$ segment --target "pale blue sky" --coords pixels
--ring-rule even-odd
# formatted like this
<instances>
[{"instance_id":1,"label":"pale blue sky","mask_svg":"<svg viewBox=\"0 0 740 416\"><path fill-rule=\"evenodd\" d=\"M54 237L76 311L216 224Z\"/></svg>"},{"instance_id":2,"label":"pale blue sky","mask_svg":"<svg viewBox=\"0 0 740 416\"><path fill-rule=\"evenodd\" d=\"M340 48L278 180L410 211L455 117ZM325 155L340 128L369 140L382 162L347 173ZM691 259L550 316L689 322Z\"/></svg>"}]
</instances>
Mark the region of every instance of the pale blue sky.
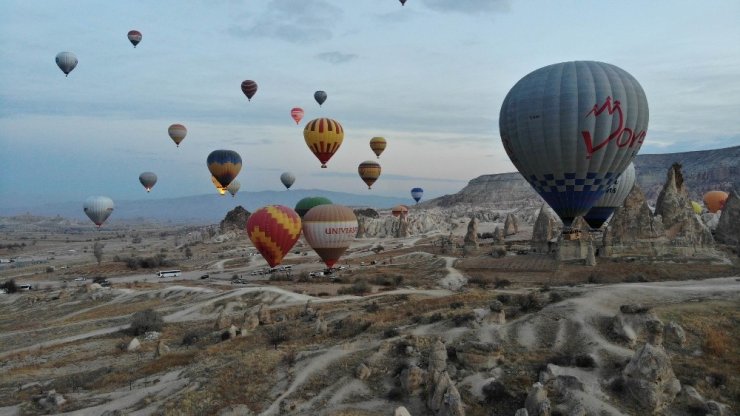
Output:
<instances>
[{"instance_id":1,"label":"pale blue sky","mask_svg":"<svg viewBox=\"0 0 740 416\"><path fill-rule=\"evenodd\" d=\"M289 169L298 177L294 187L407 197L410 187L421 186L429 197L455 192L476 176L515 170L502 149L498 131L498 113L506 92L524 75L544 65L571 60L597 60L614 64L633 74L646 91L650 108L648 136L640 153L662 153L740 145L740 28L739 1L623 1L409 0L403 8L397 0L103 1L5 1L0 2L0 47L4 57L0 72L0 202L17 204L82 200L89 195L102 194L117 199L161 198L214 192L204 160L212 149L236 149L243 157L242 190L280 189L279 174ZM305 145L301 128L290 119L291 107L304 107L305 121L322 116L339 119L346 131L344 144L324 170ZM384 171L370 192L357 176L356 165L374 156L367 145L370 137L386 136L390 145L379 161ZM74 51L80 63L67 79L53 61L59 51ZM184 123L190 131L178 150L169 138L166 128L173 123ZM137 180L140 171L156 171L160 181L148 196ZM249 104L238 87L243 79L257 80L260 89ZM131 28L143 32L143 41L135 50L125 36ZM330 97L321 109L313 100L313 91L323 89Z\"/></svg>"}]
</instances>

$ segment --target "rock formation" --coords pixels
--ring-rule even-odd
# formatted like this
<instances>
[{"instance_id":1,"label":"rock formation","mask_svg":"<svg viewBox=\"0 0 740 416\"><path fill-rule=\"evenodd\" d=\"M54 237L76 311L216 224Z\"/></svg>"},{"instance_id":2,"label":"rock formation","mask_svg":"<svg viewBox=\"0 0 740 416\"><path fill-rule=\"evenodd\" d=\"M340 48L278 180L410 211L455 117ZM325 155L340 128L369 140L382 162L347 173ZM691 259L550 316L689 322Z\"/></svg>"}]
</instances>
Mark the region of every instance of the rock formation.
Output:
<instances>
[{"instance_id":1,"label":"rock formation","mask_svg":"<svg viewBox=\"0 0 740 416\"><path fill-rule=\"evenodd\" d=\"M513 214L509 213L506 217L504 227L504 232L505 236L514 235L518 233L518 223L517 219Z\"/></svg>"},{"instance_id":2,"label":"rock formation","mask_svg":"<svg viewBox=\"0 0 740 416\"><path fill-rule=\"evenodd\" d=\"M594 246L592 242L589 242L588 249L586 257L585 262L586 265L591 267L596 266L596 262L595 251Z\"/></svg>"},{"instance_id":3,"label":"rock formation","mask_svg":"<svg viewBox=\"0 0 740 416\"><path fill-rule=\"evenodd\" d=\"M220 228L221 232L223 232L234 229L243 231L246 227L247 220L251 214L245 209L240 205L227 213L225 217L220 223Z\"/></svg>"},{"instance_id":4,"label":"rock formation","mask_svg":"<svg viewBox=\"0 0 740 416\"><path fill-rule=\"evenodd\" d=\"M686 337L684 329L677 323L671 320L664 328L664 337L665 341L676 344L680 346L684 345L686 341Z\"/></svg>"},{"instance_id":5,"label":"rock formation","mask_svg":"<svg viewBox=\"0 0 740 416\"><path fill-rule=\"evenodd\" d=\"M549 253L551 249L551 241L553 238L553 219L549 214L544 204L541 207L533 228L531 244L532 251L539 253Z\"/></svg>"},{"instance_id":6,"label":"rock formation","mask_svg":"<svg viewBox=\"0 0 740 416\"><path fill-rule=\"evenodd\" d=\"M257 312L258 319L260 324L263 325L267 325L271 323L272 323L270 312L266 305L262 304L261 304Z\"/></svg>"},{"instance_id":7,"label":"rock formation","mask_svg":"<svg viewBox=\"0 0 740 416\"><path fill-rule=\"evenodd\" d=\"M257 314L253 312L247 311L244 313L242 326L243 330L253 330L259 326L259 318Z\"/></svg>"},{"instance_id":8,"label":"rock formation","mask_svg":"<svg viewBox=\"0 0 740 416\"><path fill-rule=\"evenodd\" d=\"M401 386L405 392L409 394L413 394L419 390L423 384L426 377L426 372L417 366L412 365L401 371L400 380Z\"/></svg>"},{"instance_id":9,"label":"rock formation","mask_svg":"<svg viewBox=\"0 0 740 416\"><path fill-rule=\"evenodd\" d=\"M505 240L505 238L504 231L499 227L497 225L493 233L493 241L494 245L499 245L504 244Z\"/></svg>"},{"instance_id":10,"label":"rock formation","mask_svg":"<svg viewBox=\"0 0 740 416\"><path fill-rule=\"evenodd\" d=\"M721 243L733 246L740 246L740 195L736 189L729 191L729 196L721 213L715 233L716 240Z\"/></svg>"},{"instance_id":11,"label":"rock formation","mask_svg":"<svg viewBox=\"0 0 740 416\"><path fill-rule=\"evenodd\" d=\"M397 231L395 235L396 238L404 238L410 235L409 231L409 227L410 223L408 216L403 213L398 219L399 223Z\"/></svg>"},{"instance_id":12,"label":"rock formation","mask_svg":"<svg viewBox=\"0 0 740 416\"><path fill-rule=\"evenodd\" d=\"M168 346L165 344L163 340L159 340L156 347L155 356L156 358L161 357L168 354L170 350Z\"/></svg>"},{"instance_id":13,"label":"rock formation","mask_svg":"<svg viewBox=\"0 0 740 416\"><path fill-rule=\"evenodd\" d=\"M364 363L360 363L360 365L356 368L355 373L356 378L360 380L367 380L370 376L372 372L370 368Z\"/></svg>"},{"instance_id":14,"label":"rock formation","mask_svg":"<svg viewBox=\"0 0 740 416\"><path fill-rule=\"evenodd\" d=\"M407 409L404 407L402 406L395 409L394 414L393 416L411 416L411 415Z\"/></svg>"},{"instance_id":15,"label":"rock formation","mask_svg":"<svg viewBox=\"0 0 740 416\"><path fill-rule=\"evenodd\" d=\"M464 245L473 245L476 249L478 246L478 234L477 230L478 226L478 221L476 218L472 217L468 223L466 235L464 237Z\"/></svg>"},{"instance_id":16,"label":"rock formation","mask_svg":"<svg viewBox=\"0 0 740 416\"><path fill-rule=\"evenodd\" d=\"M588 224L582 216L578 216L572 221L571 225L571 229L578 230L582 231L582 238L586 237L588 236L591 229L590 225Z\"/></svg>"},{"instance_id":17,"label":"rock formation","mask_svg":"<svg viewBox=\"0 0 740 416\"><path fill-rule=\"evenodd\" d=\"M365 228L365 222L366 218L363 216L357 216L358 225L357 232L355 237L358 238L364 238L366 233Z\"/></svg>"},{"instance_id":18,"label":"rock formation","mask_svg":"<svg viewBox=\"0 0 740 416\"><path fill-rule=\"evenodd\" d=\"M133 338L128 344L126 348L127 352L133 352L139 350L141 347L140 340L139 342L138 338Z\"/></svg>"},{"instance_id":19,"label":"rock formation","mask_svg":"<svg viewBox=\"0 0 740 416\"><path fill-rule=\"evenodd\" d=\"M690 198L685 186L680 164L674 163L668 171L666 182L657 199L655 211L655 215L660 215L667 238L674 241L678 240L688 245L707 246L713 244L713 239L709 229L693 211Z\"/></svg>"},{"instance_id":20,"label":"rock formation","mask_svg":"<svg viewBox=\"0 0 740 416\"><path fill-rule=\"evenodd\" d=\"M642 305L629 304L620 306L620 311L614 316L612 324L612 330L614 334L628 342L630 346L634 346L640 340L649 341L653 336L653 343L657 342L654 332L659 328L662 330L663 324L653 312L650 312L650 308Z\"/></svg>"},{"instance_id":21,"label":"rock formation","mask_svg":"<svg viewBox=\"0 0 740 416\"><path fill-rule=\"evenodd\" d=\"M550 401L547 396L547 391L541 383L537 382L531 388L525 400L525 407L528 415L533 416L550 416L551 412L551 406Z\"/></svg>"},{"instance_id":22,"label":"rock formation","mask_svg":"<svg viewBox=\"0 0 740 416\"><path fill-rule=\"evenodd\" d=\"M604 245L632 243L642 239L654 239L663 235L663 230L662 223L655 220L651 212L644 195L639 186L635 185L626 198L622 207L617 208L614 213L604 234Z\"/></svg>"},{"instance_id":23,"label":"rock formation","mask_svg":"<svg viewBox=\"0 0 740 416\"><path fill-rule=\"evenodd\" d=\"M215 322L214 323L214 329L217 330L222 330L227 328L231 325L231 321L230 320L226 315L224 310L222 310L219 314Z\"/></svg>"},{"instance_id":24,"label":"rock formation","mask_svg":"<svg viewBox=\"0 0 740 416\"><path fill-rule=\"evenodd\" d=\"M663 348L646 343L639 349L635 353L623 371L622 375L626 392L637 405L652 414L661 410L671 403L681 389L681 385L672 370L669 358Z\"/></svg>"}]
</instances>

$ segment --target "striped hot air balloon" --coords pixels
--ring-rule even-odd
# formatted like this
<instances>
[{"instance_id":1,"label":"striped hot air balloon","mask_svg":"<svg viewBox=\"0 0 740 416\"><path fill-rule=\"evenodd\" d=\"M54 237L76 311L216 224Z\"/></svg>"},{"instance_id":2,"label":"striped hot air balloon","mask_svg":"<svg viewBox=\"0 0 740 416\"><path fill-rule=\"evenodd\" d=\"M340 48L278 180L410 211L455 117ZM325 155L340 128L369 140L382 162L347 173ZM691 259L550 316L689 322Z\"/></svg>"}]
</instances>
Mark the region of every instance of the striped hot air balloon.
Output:
<instances>
[{"instance_id":1,"label":"striped hot air balloon","mask_svg":"<svg viewBox=\"0 0 740 416\"><path fill-rule=\"evenodd\" d=\"M541 68L527 75L515 84L505 98L500 111L499 122L500 136L507 154L522 175L553 209L568 228L575 217L585 215L636 156L646 136L649 115L647 99L642 88L635 78L625 71L607 63L588 61L577 61L556 64Z\"/></svg>"},{"instance_id":2,"label":"striped hot air balloon","mask_svg":"<svg viewBox=\"0 0 740 416\"><path fill-rule=\"evenodd\" d=\"M258 87L256 82L252 80L246 80L241 83L241 89L244 94L248 99L248 101L251 101L251 99L255 94L257 91Z\"/></svg>"},{"instance_id":3,"label":"striped hot air balloon","mask_svg":"<svg viewBox=\"0 0 740 416\"><path fill-rule=\"evenodd\" d=\"M378 158L382 154L386 147L387 143L385 138L381 137L373 137L370 141L370 146L371 150L375 153Z\"/></svg>"},{"instance_id":4,"label":"striped hot air balloon","mask_svg":"<svg viewBox=\"0 0 740 416\"><path fill-rule=\"evenodd\" d=\"M184 125L180 124L171 124L168 129L168 133L171 139L175 142L177 147L179 147L179 145L186 136L187 134L187 129Z\"/></svg>"},{"instance_id":5,"label":"striped hot air balloon","mask_svg":"<svg viewBox=\"0 0 740 416\"><path fill-rule=\"evenodd\" d=\"M136 30L132 30L128 32L127 36L129 41L133 44L134 48L139 44L142 39L142 33Z\"/></svg>"},{"instance_id":6,"label":"striped hot air balloon","mask_svg":"<svg viewBox=\"0 0 740 416\"><path fill-rule=\"evenodd\" d=\"M633 188L636 178L634 163L630 163L625 171L621 173L613 184L606 190L604 194L594 205L583 218L592 228L597 229L603 225L617 208L622 206L626 198Z\"/></svg>"},{"instance_id":7,"label":"striped hot air balloon","mask_svg":"<svg viewBox=\"0 0 740 416\"><path fill-rule=\"evenodd\" d=\"M78 60L74 53L70 52L61 52L56 55L55 60L56 63L66 76L77 66Z\"/></svg>"},{"instance_id":8,"label":"striped hot air balloon","mask_svg":"<svg viewBox=\"0 0 740 416\"><path fill-rule=\"evenodd\" d=\"M114 203L109 197L101 196L91 196L86 199L83 205L83 209L86 215L99 227L105 222L114 210Z\"/></svg>"},{"instance_id":9,"label":"striped hot air balloon","mask_svg":"<svg viewBox=\"0 0 740 416\"><path fill-rule=\"evenodd\" d=\"M216 150L211 152L207 158L207 166L212 175L220 184L224 189L228 187L230 183L234 180L239 173L242 167L242 160L239 154L232 150Z\"/></svg>"},{"instance_id":10,"label":"striped hot air balloon","mask_svg":"<svg viewBox=\"0 0 740 416\"><path fill-rule=\"evenodd\" d=\"M312 208L303 216L302 225L304 237L308 243L324 262L328 268L332 268L347 249L356 236L358 225L357 219L352 209L341 205L329 204L331 205L319 205Z\"/></svg>"},{"instance_id":11,"label":"striped hot air balloon","mask_svg":"<svg viewBox=\"0 0 740 416\"><path fill-rule=\"evenodd\" d=\"M423 189L418 187L414 187L416 188L412 188L410 192L412 197L416 202L418 204L423 195Z\"/></svg>"},{"instance_id":12,"label":"striped hot air balloon","mask_svg":"<svg viewBox=\"0 0 740 416\"><path fill-rule=\"evenodd\" d=\"M279 265L284 257L295 244L301 233L302 224L300 218L296 212L287 207L279 205L271 205L259 209L250 215L246 225L246 230L251 241L267 262L272 267Z\"/></svg>"},{"instance_id":13,"label":"striped hot air balloon","mask_svg":"<svg viewBox=\"0 0 740 416\"><path fill-rule=\"evenodd\" d=\"M362 180L368 185L368 189L371 189L372 184L376 182L379 177L381 173L381 168L380 164L375 161L369 160L361 163L358 167L358 173Z\"/></svg>"},{"instance_id":14,"label":"striped hot air balloon","mask_svg":"<svg viewBox=\"0 0 740 416\"><path fill-rule=\"evenodd\" d=\"M344 136L344 130L339 122L328 118L317 118L307 123L303 131L304 139L307 145L321 163L321 168L327 168L326 164L341 146Z\"/></svg>"},{"instance_id":15,"label":"striped hot air balloon","mask_svg":"<svg viewBox=\"0 0 740 416\"><path fill-rule=\"evenodd\" d=\"M291 116L297 125L298 125L304 116L304 110L301 108L296 107L291 109Z\"/></svg>"},{"instance_id":16,"label":"striped hot air balloon","mask_svg":"<svg viewBox=\"0 0 740 416\"><path fill-rule=\"evenodd\" d=\"M317 196L315 197L307 197L302 199L298 201L295 207L295 211L298 213L301 218L312 208L319 205L327 205L332 204L332 201L324 197Z\"/></svg>"},{"instance_id":17,"label":"striped hot air balloon","mask_svg":"<svg viewBox=\"0 0 740 416\"><path fill-rule=\"evenodd\" d=\"M144 172L139 175L139 179L140 183L144 186L147 192L151 192L150 191L156 183L157 181L157 176L155 173L151 172Z\"/></svg>"}]
</instances>

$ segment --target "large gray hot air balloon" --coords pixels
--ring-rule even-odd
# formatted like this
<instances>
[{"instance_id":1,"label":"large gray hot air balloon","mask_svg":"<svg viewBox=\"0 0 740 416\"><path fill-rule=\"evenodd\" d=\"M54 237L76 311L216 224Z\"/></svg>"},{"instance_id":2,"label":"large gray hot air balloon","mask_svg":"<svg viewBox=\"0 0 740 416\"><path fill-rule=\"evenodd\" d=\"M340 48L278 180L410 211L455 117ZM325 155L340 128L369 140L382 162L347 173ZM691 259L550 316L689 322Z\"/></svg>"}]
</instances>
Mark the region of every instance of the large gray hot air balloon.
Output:
<instances>
[{"instance_id":1,"label":"large gray hot air balloon","mask_svg":"<svg viewBox=\"0 0 740 416\"><path fill-rule=\"evenodd\" d=\"M64 72L66 77L78 64L78 60L74 53L68 52L61 52L56 55L55 61L59 68Z\"/></svg>"},{"instance_id":2,"label":"large gray hot air balloon","mask_svg":"<svg viewBox=\"0 0 740 416\"><path fill-rule=\"evenodd\" d=\"M593 206L584 217L586 221L592 228L597 229L601 227L612 214L616 208L621 207L627 196L633 188L636 178L634 163L630 163L626 169L620 174L615 183L606 190L604 194Z\"/></svg>"},{"instance_id":3,"label":"large gray hot air balloon","mask_svg":"<svg viewBox=\"0 0 740 416\"><path fill-rule=\"evenodd\" d=\"M288 189L292 186L296 179L294 174L290 172L285 172L281 174L280 179L283 185Z\"/></svg>"},{"instance_id":4,"label":"large gray hot air balloon","mask_svg":"<svg viewBox=\"0 0 740 416\"><path fill-rule=\"evenodd\" d=\"M114 203L110 198L103 196L91 196L86 199L83 206L84 211L89 218L99 227L105 222L112 212L114 208Z\"/></svg>"},{"instance_id":5,"label":"large gray hot air balloon","mask_svg":"<svg viewBox=\"0 0 740 416\"><path fill-rule=\"evenodd\" d=\"M139 175L139 179L141 183L145 188L148 193L156 183L157 181L157 176L155 173L151 172L144 172Z\"/></svg>"},{"instance_id":6,"label":"large gray hot air balloon","mask_svg":"<svg viewBox=\"0 0 740 416\"><path fill-rule=\"evenodd\" d=\"M637 154L646 136L649 114L646 96L640 84L627 72L611 64L591 61L576 61L556 64L541 68L525 76L509 91L500 110L499 125L501 138L506 152L518 170L569 227L575 216L583 216L615 181Z\"/></svg>"}]
</instances>

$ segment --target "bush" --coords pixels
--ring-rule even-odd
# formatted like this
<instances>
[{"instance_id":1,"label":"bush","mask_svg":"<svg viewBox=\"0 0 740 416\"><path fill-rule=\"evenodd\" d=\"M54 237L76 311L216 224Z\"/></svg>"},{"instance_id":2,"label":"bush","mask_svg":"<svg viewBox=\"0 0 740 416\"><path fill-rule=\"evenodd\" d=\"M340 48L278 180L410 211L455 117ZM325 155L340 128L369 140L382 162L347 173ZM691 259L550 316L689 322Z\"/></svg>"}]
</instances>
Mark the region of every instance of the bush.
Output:
<instances>
[{"instance_id":1,"label":"bush","mask_svg":"<svg viewBox=\"0 0 740 416\"><path fill-rule=\"evenodd\" d=\"M464 306L464 302L460 301L455 301L450 304L450 308L454 309L458 309Z\"/></svg>"},{"instance_id":2,"label":"bush","mask_svg":"<svg viewBox=\"0 0 740 416\"><path fill-rule=\"evenodd\" d=\"M161 331L164 324L161 314L151 309L137 312L133 315L129 330L134 336L140 335L152 331Z\"/></svg>"},{"instance_id":3,"label":"bush","mask_svg":"<svg viewBox=\"0 0 740 416\"><path fill-rule=\"evenodd\" d=\"M452 320L453 320L454 325L459 327L460 326L466 325L466 324L475 320L475 315L473 312L470 312L454 316Z\"/></svg>"},{"instance_id":4,"label":"bush","mask_svg":"<svg viewBox=\"0 0 740 416\"><path fill-rule=\"evenodd\" d=\"M522 312L536 311L542 309L544 306L544 300L539 294L534 292L531 292L525 295L521 295L517 296L516 301L520 308Z\"/></svg>"},{"instance_id":5,"label":"bush","mask_svg":"<svg viewBox=\"0 0 740 416\"><path fill-rule=\"evenodd\" d=\"M406 393L403 388L400 387L400 386L396 386L392 388L389 391L387 395L387 399L393 401L403 401L405 397Z\"/></svg>"},{"instance_id":6,"label":"bush","mask_svg":"<svg viewBox=\"0 0 740 416\"><path fill-rule=\"evenodd\" d=\"M503 288L508 286L512 283L510 281L506 279L502 279L496 278L494 283L494 287L498 289L499 288Z\"/></svg>"},{"instance_id":7,"label":"bush","mask_svg":"<svg viewBox=\"0 0 740 416\"><path fill-rule=\"evenodd\" d=\"M646 277L642 274L641 273L637 273L635 274L631 274L627 276L624 280L624 282L631 283L643 282L647 282L648 281Z\"/></svg>"},{"instance_id":8,"label":"bush","mask_svg":"<svg viewBox=\"0 0 740 416\"><path fill-rule=\"evenodd\" d=\"M18 290L17 286L13 278L9 280L4 282L0 286L0 288L4 289L8 294L16 293Z\"/></svg>"},{"instance_id":9,"label":"bush","mask_svg":"<svg viewBox=\"0 0 740 416\"><path fill-rule=\"evenodd\" d=\"M725 332L713 328L708 330L705 336L704 348L706 352L715 357L722 357L729 350L730 340L728 336Z\"/></svg>"},{"instance_id":10,"label":"bush","mask_svg":"<svg viewBox=\"0 0 740 416\"><path fill-rule=\"evenodd\" d=\"M496 403L502 401L509 400L513 397L504 384L497 380L495 380L483 386L482 391L487 403L491 404Z\"/></svg>"},{"instance_id":11,"label":"bush","mask_svg":"<svg viewBox=\"0 0 740 416\"><path fill-rule=\"evenodd\" d=\"M339 294L344 294L363 295L371 292L372 288L366 281L356 281L352 286L341 288L336 292Z\"/></svg>"},{"instance_id":12,"label":"bush","mask_svg":"<svg viewBox=\"0 0 740 416\"><path fill-rule=\"evenodd\" d=\"M442 314L438 312L436 312L428 317L428 322L431 323L437 322L443 320L444 318Z\"/></svg>"},{"instance_id":13,"label":"bush","mask_svg":"<svg viewBox=\"0 0 740 416\"><path fill-rule=\"evenodd\" d=\"M380 310L380 306L375 302L373 302L370 304L365 306L365 310L370 313L374 313L379 311Z\"/></svg>"},{"instance_id":14,"label":"bush","mask_svg":"<svg viewBox=\"0 0 740 416\"><path fill-rule=\"evenodd\" d=\"M288 327L284 324L277 324L269 326L263 326L264 331L267 339L270 344L274 346L274 349L277 349L278 345L288 340Z\"/></svg>"},{"instance_id":15,"label":"bush","mask_svg":"<svg viewBox=\"0 0 740 416\"><path fill-rule=\"evenodd\" d=\"M550 298L550 302L552 303L556 303L561 301L564 300L565 297L563 296L562 292L551 292L549 296Z\"/></svg>"},{"instance_id":16,"label":"bush","mask_svg":"<svg viewBox=\"0 0 740 416\"><path fill-rule=\"evenodd\" d=\"M508 304L511 300L511 295L507 294L500 294L496 296L496 298L497 300L504 304Z\"/></svg>"},{"instance_id":17,"label":"bush","mask_svg":"<svg viewBox=\"0 0 740 416\"><path fill-rule=\"evenodd\" d=\"M350 316L335 323L333 330L333 334L342 338L352 338L366 331L372 324L372 322Z\"/></svg>"},{"instance_id":18,"label":"bush","mask_svg":"<svg viewBox=\"0 0 740 416\"><path fill-rule=\"evenodd\" d=\"M202 338L201 332L191 331L187 333L186 333L181 342L181 345L186 346L191 346L197 344Z\"/></svg>"},{"instance_id":19,"label":"bush","mask_svg":"<svg viewBox=\"0 0 740 416\"><path fill-rule=\"evenodd\" d=\"M386 338L392 338L398 336L400 333L398 329L394 327L395 328L390 328L386 329L383 333L383 337Z\"/></svg>"}]
</instances>

